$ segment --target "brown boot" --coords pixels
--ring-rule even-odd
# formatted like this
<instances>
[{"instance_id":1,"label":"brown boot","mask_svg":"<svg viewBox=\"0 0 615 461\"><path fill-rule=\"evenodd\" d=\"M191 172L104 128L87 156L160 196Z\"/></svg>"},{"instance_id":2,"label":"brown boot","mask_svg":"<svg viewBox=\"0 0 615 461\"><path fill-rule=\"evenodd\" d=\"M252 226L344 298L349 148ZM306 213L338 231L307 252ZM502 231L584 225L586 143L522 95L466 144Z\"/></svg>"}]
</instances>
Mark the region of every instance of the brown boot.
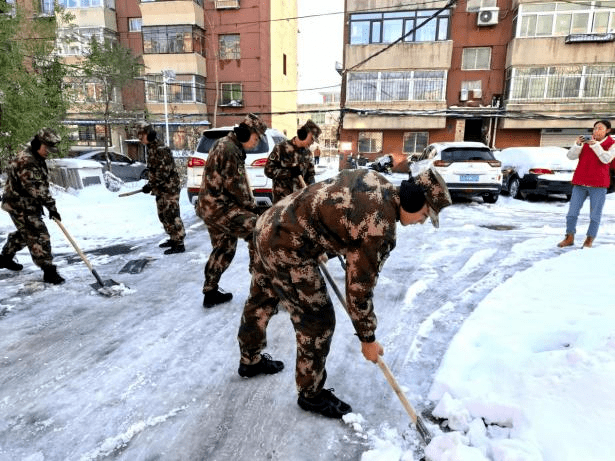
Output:
<instances>
[{"instance_id":1,"label":"brown boot","mask_svg":"<svg viewBox=\"0 0 615 461\"><path fill-rule=\"evenodd\" d=\"M565 239L560 242L559 242L557 246L561 248L564 247L572 246L574 243L574 234L566 234Z\"/></svg>"},{"instance_id":2,"label":"brown boot","mask_svg":"<svg viewBox=\"0 0 615 461\"><path fill-rule=\"evenodd\" d=\"M594 237L587 236L583 244L582 248L592 248Z\"/></svg>"}]
</instances>

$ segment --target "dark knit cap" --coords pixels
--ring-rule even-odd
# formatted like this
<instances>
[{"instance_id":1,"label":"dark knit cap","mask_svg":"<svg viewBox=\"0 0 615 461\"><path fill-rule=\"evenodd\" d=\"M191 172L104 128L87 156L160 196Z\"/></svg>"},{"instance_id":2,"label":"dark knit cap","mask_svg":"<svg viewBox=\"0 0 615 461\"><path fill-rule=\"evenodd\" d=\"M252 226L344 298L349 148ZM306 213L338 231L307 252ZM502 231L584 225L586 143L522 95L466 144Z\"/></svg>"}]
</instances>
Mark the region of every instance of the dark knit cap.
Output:
<instances>
[{"instance_id":1,"label":"dark knit cap","mask_svg":"<svg viewBox=\"0 0 615 461\"><path fill-rule=\"evenodd\" d=\"M419 211L424 206L426 199L423 187L415 183L414 179L410 177L410 180L405 180L401 182L400 189L400 205L406 212L413 213Z\"/></svg>"}]
</instances>

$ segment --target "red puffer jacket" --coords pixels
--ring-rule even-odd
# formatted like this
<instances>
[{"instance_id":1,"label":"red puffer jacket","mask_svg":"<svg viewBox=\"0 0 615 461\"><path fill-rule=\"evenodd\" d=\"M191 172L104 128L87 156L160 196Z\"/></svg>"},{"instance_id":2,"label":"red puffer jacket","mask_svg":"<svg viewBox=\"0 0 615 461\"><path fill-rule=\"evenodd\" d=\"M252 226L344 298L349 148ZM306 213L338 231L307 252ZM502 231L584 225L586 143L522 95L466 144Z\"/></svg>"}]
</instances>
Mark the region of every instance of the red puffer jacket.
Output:
<instances>
[{"instance_id":1,"label":"red puffer jacket","mask_svg":"<svg viewBox=\"0 0 615 461\"><path fill-rule=\"evenodd\" d=\"M609 168L615 161L605 164L600 160L589 144L583 144L579 159L578 165L573 176L572 184L576 185L592 187L601 187L608 188L610 184ZM604 150L609 150L615 141L608 135L600 144Z\"/></svg>"}]
</instances>

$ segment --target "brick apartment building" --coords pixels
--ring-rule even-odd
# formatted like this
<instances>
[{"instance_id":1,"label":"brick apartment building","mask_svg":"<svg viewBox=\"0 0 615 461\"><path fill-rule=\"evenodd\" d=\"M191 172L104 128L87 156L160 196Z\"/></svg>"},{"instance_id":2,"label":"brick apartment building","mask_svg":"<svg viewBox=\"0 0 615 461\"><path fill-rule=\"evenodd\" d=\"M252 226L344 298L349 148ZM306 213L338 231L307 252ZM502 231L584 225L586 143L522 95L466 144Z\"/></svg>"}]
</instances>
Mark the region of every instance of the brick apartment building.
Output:
<instances>
[{"instance_id":1,"label":"brick apartment building","mask_svg":"<svg viewBox=\"0 0 615 461\"><path fill-rule=\"evenodd\" d=\"M429 143L441 141L482 141L495 148L547 145L569 146L578 134L589 132L596 118L615 119L615 1L473 0L441 1L421 0L399 6L399 2L391 0L346 0L344 46L344 78L341 97L343 119L339 148L373 159L381 153L410 154L421 151Z\"/></svg>"},{"instance_id":2,"label":"brick apartment building","mask_svg":"<svg viewBox=\"0 0 615 461\"><path fill-rule=\"evenodd\" d=\"M57 52L66 63L77 66L87 51L91 37L116 41L129 48L144 64L144 74L132 85L114 96L114 119L112 145L122 149L135 142L129 127L134 120L146 118L154 123L162 136L169 132L167 143L175 150L194 148L195 137L205 128L232 125L239 122L248 111L259 114L269 126L288 131L296 129L296 98L288 98L287 93L297 88L297 12L296 1L243 0L57 0L58 4L74 16L70 24L57 23ZM85 146L102 146L104 133L100 111L95 108L100 97L99 82L78 79L68 82L77 96L68 116L76 143ZM54 0L40 0L40 14L54 15Z\"/></svg>"}]
</instances>

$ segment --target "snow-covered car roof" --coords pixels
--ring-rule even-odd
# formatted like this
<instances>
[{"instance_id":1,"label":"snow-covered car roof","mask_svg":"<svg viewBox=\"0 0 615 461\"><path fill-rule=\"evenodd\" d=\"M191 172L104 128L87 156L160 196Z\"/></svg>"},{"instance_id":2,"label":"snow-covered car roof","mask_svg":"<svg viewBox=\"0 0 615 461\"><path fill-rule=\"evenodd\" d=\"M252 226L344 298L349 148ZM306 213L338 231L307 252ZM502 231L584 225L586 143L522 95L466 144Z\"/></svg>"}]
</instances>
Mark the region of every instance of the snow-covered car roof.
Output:
<instances>
[{"instance_id":1,"label":"snow-covered car roof","mask_svg":"<svg viewBox=\"0 0 615 461\"><path fill-rule=\"evenodd\" d=\"M47 159L46 162L49 167L61 167L74 169L91 168L95 168L100 169L101 165L96 161L92 160L88 160L73 158L56 158L52 159Z\"/></svg>"},{"instance_id":2,"label":"snow-covered car roof","mask_svg":"<svg viewBox=\"0 0 615 461\"><path fill-rule=\"evenodd\" d=\"M462 141L464 142L442 142L432 143L431 146L435 147L439 151L452 148L480 148L489 149L488 146L480 142Z\"/></svg>"},{"instance_id":3,"label":"snow-covered car roof","mask_svg":"<svg viewBox=\"0 0 615 461\"><path fill-rule=\"evenodd\" d=\"M502 169L509 168L513 168L519 176L523 176L532 168L540 168L562 170L572 170L576 169L578 160L572 160L568 159L567 155L568 150L562 147L550 146L545 146L541 147L514 147L502 149L501 151L494 151L495 158L502 162Z\"/></svg>"}]
</instances>

